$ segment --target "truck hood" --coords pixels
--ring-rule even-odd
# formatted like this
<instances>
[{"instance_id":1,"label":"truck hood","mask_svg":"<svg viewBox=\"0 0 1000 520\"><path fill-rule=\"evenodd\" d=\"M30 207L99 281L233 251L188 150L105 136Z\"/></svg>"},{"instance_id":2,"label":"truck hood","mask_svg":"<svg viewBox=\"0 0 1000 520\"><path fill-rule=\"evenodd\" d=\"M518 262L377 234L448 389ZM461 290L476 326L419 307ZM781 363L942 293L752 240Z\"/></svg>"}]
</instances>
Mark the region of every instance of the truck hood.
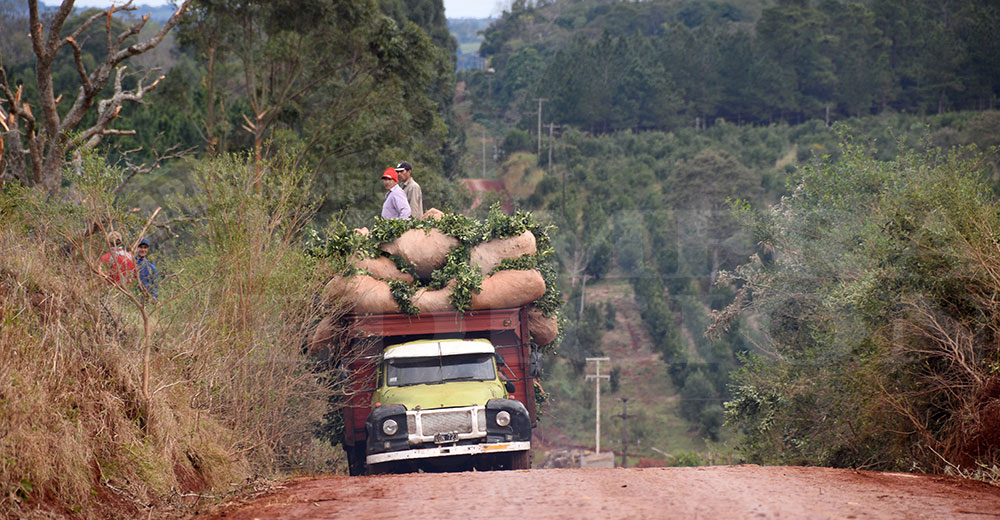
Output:
<instances>
[{"instance_id":1,"label":"truck hood","mask_svg":"<svg viewBox=\"0 0 1000 520\"><path fill-rule=\"evenodd\" d=\"M475 381L473 382L454 382L431 385L417 385L401 387L390 387L381 389L374 395L374 400L385 404L403 404L409 411L417 408L426 409L480 405L484 406L489 399L506 397L503 387L497 381Z\"/></svg>"}]
</instances>

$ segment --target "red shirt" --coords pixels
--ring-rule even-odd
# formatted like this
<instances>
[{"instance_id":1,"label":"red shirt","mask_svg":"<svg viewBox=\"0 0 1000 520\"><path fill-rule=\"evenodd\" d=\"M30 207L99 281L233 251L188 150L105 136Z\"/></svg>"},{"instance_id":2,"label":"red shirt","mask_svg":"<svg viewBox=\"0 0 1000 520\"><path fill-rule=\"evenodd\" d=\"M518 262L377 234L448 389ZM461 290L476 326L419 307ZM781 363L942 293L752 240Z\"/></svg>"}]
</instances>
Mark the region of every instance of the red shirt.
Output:
<instances>
[{"instance_id":1,"label":"red shirt","mask_svg":"<svg viewBox=\"0 0 1000 520\"><path fill-rule=\"evenodd\" d=\"M135 264L132 254L120 247L116 247L111 251L105 254L100 258L100 262L109 269L108 277L113 283L118 284L127 283L131 281L135 270Z\"/></svg>"}]
</instances>

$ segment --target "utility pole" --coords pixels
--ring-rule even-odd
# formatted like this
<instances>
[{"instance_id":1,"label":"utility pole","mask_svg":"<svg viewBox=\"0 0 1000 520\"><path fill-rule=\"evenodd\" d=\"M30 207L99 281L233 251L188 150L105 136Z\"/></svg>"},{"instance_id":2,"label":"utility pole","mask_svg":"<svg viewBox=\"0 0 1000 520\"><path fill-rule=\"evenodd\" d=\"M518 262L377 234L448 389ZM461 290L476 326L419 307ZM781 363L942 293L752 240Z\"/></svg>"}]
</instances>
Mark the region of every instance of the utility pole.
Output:
<instances>
[{"instance_id":1,"label":"utility pole","mask_svg":"<svg viewBox=\"0 0 1000 520\"><path fill-rule=\"evenodd\" d=\"M495 70L492 66L485 70L488 80L488 102L491 106L492 100L492 78L495 72Z\"/></svg>"},{"instance_id":2,"label":"utility pole","mask_svg":"<svg viewBox=\"0 0 1000 520\"><path fill-rule=\"evenodd\" d=\"M482 143L482 177L485 178L486 176L486 131L485 128L483 132Z\"/></svg>"},{"instance_id":3,"label":"utility pole","mask_svg":"<svg viewBox=\"0 0 1000 520\"><path fill-rule=\"evenodd\" d=\"M601 375L600 370L600 362L609 362L611 358L605 357L601 357L599 358L586 358L587 363L594 361L596 365L596 375L586 375L586 380L595 380L596 404L596 447L595 452L600 454L600 387L602 379L610 379L610 375Z\"/></svg>"},{"instance_id":4,"label":"utility pole","mask_svg":"<svg viewBox=\"0 0 1000 520\"><path fill-rule=\"evenodd\" d=\"M548 172L551 173L552 171L552 160L553 138L553 132L554 128L559 128L560 126L550 122L548 126L549 128L549 135L548 158ZM563 178L563 197L565 200L565 175Z\"/></svg>"},{"instance_id":5,"label":"utility pole","mask_svg":"<svg viewBox=\"0 0 1000 520\"><path fill-rule=\"evenodd\" d=\"M538 101L537 123L538 127L538 137L537 156L540 156L541 146L541 126L542 103L549 100L546 98L536 98L536 101Z\"/></svg>"},{"instance_id":6,"label":"utility pole","mask_svg":"<svg viewBox=\"0 0 1000 520\"><path fill-rule=\"evenodd\" d=\"M548 173L552 174L552 161L553 139L553 130L556 128L561 128L561 126L550 122L549 126L549 139L548 162ZM563 216L566 217L566 168L562 168L562 199L561 203Z\"/></svg>"},{"instance_id":7,"label":"utility pole","mask_svg":"<svg viewBox=\"0 0 1000 520\"><path fill-rule=\"evenodd\" d=\"M627 402L628 398L623 397L621 399L623 407L621 415L616 416L622 418L622 452L621 467L627 467L627 448L628 444L627 431L627 418L631 417L633 416L627 414Z\"/></svg>"}]
</instances>

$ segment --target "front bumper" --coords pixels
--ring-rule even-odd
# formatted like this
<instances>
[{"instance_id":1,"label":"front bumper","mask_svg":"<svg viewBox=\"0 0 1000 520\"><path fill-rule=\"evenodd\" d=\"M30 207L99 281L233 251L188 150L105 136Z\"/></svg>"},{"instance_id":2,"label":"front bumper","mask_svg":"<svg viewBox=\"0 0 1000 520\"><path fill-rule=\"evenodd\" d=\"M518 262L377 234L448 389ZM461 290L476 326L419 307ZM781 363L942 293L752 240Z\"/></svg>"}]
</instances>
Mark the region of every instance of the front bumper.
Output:
<instances>
[{"instance_id":1,"label":"front bumper","mask_svg":"<svg viewBox=\"0 0 1000 520\"><path fill-rule=\"evenodd\" d=\"M370 414L366 424L368 437L366 445L366 461L370 464L392 461L460 455L472 455L526 450L530 449L531 427L529 415L523 404L515 400L505 399L490 399L486 405L425 410L408 410L400 404L387 405L375 408ZM382 424L389 419L395 420L399 428L393 435L385 435ZM496 419L501 410L510 414L510 424L500 427Z\"/></svg>"},{"instance_id":2,"label":"front bumper","mask_svg":"<svg viewBox=\"0 0 1000 520\"><path fill-rule=\"evenodd\" d=\"M504 443L457 445L442 447L414 449L376 454L366 456L366 463L370 465L375 464L403 460L423 459L440 457L464 455L476 455L530 450L530 441Z\"/></svg>"}]
</instances>

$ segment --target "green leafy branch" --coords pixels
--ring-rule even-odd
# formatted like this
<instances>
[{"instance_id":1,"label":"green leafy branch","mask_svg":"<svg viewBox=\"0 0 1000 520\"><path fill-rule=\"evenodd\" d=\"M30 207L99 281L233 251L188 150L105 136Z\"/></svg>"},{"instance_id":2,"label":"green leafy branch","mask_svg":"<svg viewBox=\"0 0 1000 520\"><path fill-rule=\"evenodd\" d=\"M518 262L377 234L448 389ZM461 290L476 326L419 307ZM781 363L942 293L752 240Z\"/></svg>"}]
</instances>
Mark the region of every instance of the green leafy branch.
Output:
<instances>
[{"instance_id":1,"label":"green leafy branch","mask_svg":"<svg viewBox=\"0 0 1000 520\"><path fill-rule=\"evenodd\" d=\"M392 296L399 306L400 310L407 314L414 315L419 314L419 310L412 302L412 298L416 291L416 287L399 280L392 280L388 282Z\"/></svg>"}]
</instances>

